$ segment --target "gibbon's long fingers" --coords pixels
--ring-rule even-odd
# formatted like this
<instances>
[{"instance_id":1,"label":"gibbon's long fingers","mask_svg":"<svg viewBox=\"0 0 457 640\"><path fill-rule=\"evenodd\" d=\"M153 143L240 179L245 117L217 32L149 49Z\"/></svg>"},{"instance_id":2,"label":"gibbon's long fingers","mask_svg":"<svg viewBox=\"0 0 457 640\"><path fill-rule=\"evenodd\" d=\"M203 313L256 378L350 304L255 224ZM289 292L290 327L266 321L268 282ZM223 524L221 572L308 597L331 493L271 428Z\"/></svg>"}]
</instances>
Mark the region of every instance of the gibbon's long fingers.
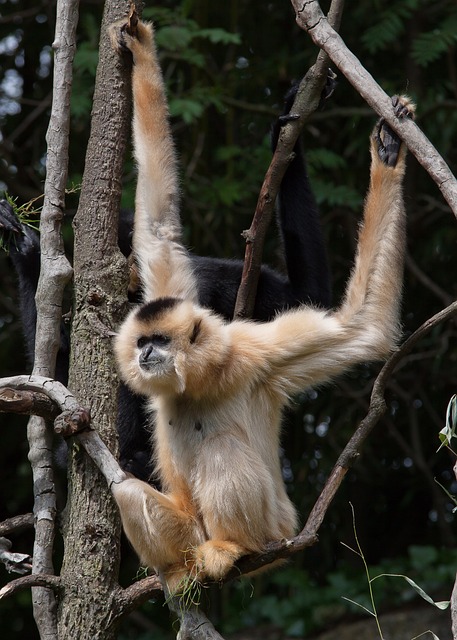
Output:
<instances>
[{"instance_id":1,"label":"gibbon's long fingers","mask_svg":"<svg viewBox=\"0 0 457 640\"><path fill-rule=\"evenodd\" d=\"M133 243L133 251L138 267L145 301L160 297L171 296L197 300L197 290L188 255L181 244L181 225L179 213L179 192L176 155L169 122L169 116L164 84L155 46L152 25L138 22L133 31L127 26L130 22L121 21L111 27L110 32L114 47L119 51L126 48L132 53L133 127L134 150L138 168Z\"/></svg>"},{"instance_id":2,"label":"gibbon's long fingers","mask_svg":"<svg viewBox=\"0 0 457 640\"><path fill-rule=\"evenodd\" d=\"M363 312L363 322L380 326L380 322L392 331L392 335L385 338L395 340L398 330L398 310L402 286L402 275L405 240L405 214L403 202L402 185L405 169L406 148L386 123L380 120L373 133L371 139L371 150L372 160L369 192L365 202L364 217L360 232L355 264L347 289L344 301L337 315L344 322L359 312ZM403 109L402 114L414 112L414 107L405 96L398 99Z\"/></svg>"}]
</instances>

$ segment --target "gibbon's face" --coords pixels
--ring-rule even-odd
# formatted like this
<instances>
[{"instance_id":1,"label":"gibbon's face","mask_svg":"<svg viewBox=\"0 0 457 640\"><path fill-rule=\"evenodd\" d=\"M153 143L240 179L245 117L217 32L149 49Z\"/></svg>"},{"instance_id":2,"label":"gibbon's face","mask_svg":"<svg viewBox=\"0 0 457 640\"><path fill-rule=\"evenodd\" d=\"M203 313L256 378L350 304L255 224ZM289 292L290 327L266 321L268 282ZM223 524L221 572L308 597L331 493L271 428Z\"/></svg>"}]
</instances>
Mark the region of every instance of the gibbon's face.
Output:
<instances>
[{"instance_id":1,"label":"gibbon's face","mask_svg":"<svg viewBox=\"0 0 457 640\"><path fill-rule=\"evenodd\" d=\"M192 303L174 298L161 298L145 304L132 312L120 328L115 341L115 352L121 375L124 381L136 391L146 395L163 392L181 393L185 390L187 361L193 350L200 331L201 319Z\"/></svg>"}]
</instances>

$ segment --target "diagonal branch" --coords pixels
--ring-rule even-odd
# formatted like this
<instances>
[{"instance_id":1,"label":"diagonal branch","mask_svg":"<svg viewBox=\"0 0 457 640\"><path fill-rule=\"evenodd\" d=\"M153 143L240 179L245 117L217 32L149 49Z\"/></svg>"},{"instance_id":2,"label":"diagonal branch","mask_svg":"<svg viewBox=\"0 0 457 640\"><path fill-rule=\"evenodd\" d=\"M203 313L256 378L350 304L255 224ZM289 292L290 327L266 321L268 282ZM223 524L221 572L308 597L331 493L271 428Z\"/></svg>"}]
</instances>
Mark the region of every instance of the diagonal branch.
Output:
<instances>
[{"instance_id":1,"label":"diagonal branch","mask_svg":"<svg viewBox=\"0 0 457 640\"><path fill-rule=\"evenodd\" d=\"M325 51L333 62L365 100L378 114L383 116L393 130L397 132L407 145L410 150L436 183L457 218L457 181L446 163L431 143L413 120L406 118L400 119L395 117L390 98L362 65L358 59L347 47L342 39L329 23L322 11L317 0L290 0L296 12L296 20L298 25L309 34L315 44Z\"/></svg>"}]
</instances>

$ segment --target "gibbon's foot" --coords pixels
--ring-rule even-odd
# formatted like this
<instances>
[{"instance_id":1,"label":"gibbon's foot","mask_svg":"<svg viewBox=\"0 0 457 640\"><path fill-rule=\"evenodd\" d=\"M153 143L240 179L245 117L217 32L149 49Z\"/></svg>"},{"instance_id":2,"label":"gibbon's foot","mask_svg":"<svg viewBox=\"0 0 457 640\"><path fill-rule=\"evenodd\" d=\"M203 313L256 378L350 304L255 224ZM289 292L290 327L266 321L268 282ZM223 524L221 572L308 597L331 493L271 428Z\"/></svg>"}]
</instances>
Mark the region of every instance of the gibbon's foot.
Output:
<instances>
[{"instance_id":1,"label":"gibbon's foot","mask_svg":"<svg viewBox=\"0 0 457 640\"><path fill-rule=\"evenodd\" d=\"M402 142L400 138L391 128L382 117L378 122L375 136L378 148L378 154L383 163L390 167L395 167L397 162L400 148ZM392 103L396 117L401 118L406 117L413 118L415 108L413 104L407 96L398 96L396 95L392 97Z\"/></svg>"},{"instance_id":2,"label":"gibbon's foot","mask_svg":"<svg viewBox=\"0 0 457 640\"><path fill-rule=\"evenodd\" d=\"M195 569L196 576L199 581L203 581L207 578L218 581L226 575L238 558L249 552L237 544L232 542L221 540L208 540L194 549L193 553L194 557Z\"/></svg>"}]
</instances>

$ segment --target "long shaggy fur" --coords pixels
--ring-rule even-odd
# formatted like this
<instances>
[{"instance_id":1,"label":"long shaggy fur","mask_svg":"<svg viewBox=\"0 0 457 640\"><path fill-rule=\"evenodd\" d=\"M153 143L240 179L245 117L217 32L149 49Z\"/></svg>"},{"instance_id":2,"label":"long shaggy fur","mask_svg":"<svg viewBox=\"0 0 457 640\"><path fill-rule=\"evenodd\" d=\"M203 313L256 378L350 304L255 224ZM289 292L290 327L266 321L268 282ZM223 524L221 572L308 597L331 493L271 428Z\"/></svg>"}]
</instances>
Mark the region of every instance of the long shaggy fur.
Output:
<instances>
[{"instance_id":1,"label":"long shaggy fur","mask_svg":"<svg viewBox=\"0 0 457 640\"><path fill-rule=\"evenodd\" d=\"M405 218L402 193L406 149L394 135L388 163L383 141L387 128L379 122L371 138L371 177L354 265L341 306L332 312L305 306L279 315L272 321L261 325L243 321L228 322L196 304L195 278L187 252L183 249L176 191L176 160L167 117L166 102L150 24L138 23L136 33L130 35L128 25L114 25L111 32L115 44L133 53L134 136L138 173L134 249L144 293L144 306L132 311L121 327L114 344L121 377L136 392L148 397L155 420L154 435L156 468L164 491L160 492L134 477L112 487L127 535L144 563L162 572L173 592L186 577L221 579L241 555L260 550L270 541L293 536L297 527L297 514L285 491L278 457L281 411L292 395L309 386L324 383L357 363L386 358L398 339L405 232ZM402 116L415 110L406 98L401 98Z\"/></svg>"}]
</instances>

